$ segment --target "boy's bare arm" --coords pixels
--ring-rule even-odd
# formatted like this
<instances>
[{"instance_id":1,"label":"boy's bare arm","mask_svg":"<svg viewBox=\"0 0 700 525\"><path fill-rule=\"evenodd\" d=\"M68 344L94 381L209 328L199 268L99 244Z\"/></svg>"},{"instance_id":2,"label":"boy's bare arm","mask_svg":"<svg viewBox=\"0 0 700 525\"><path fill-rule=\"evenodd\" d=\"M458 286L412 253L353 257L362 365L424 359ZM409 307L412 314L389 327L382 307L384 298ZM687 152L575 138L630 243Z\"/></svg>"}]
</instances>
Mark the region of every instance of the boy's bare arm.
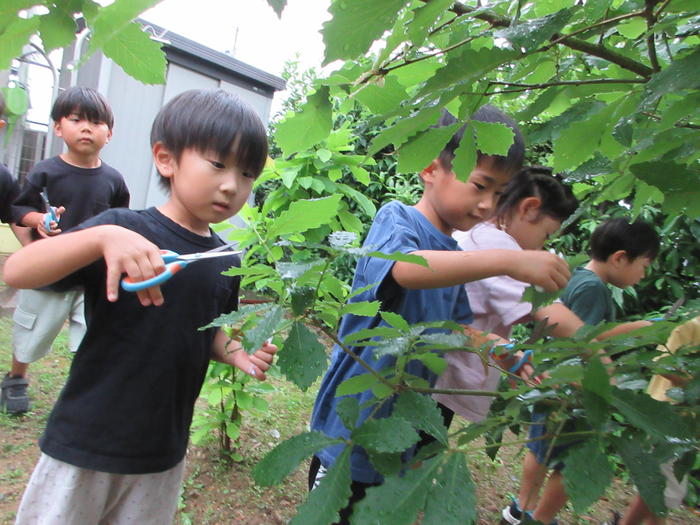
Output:
<instances>
[{"instance_id":1,"label":"boy's bare arm","mask_svg":"<svg viewBox=\"0 0 700 525\"><path fill-rule=\"evenodd\" d=\"M625 334L653 324L652 322L643 320L621 323L611 329L604 332L596 337L596 341L601 341L621 334Z\"/></svg>"},{"instance_id":2,"label":"boy's bare arm","mask_svg":"<svg viewBox=\"0 0 700 525\"><path fill-rule=\"evenodd\" d=\"M107 298L111 301L117 301L119 285L122 276L125 272L132 280L137 281L148 279L164 271L164 264L159 248L136 232L114 225L102 225L41 240L29 244L8 258L4 266L3 277L6 283L16 288L36 288L53 283L61 279L103 257L107 267ZM159 287L153 287L136 293L144 306L162 304L163 300Z\"/></svg>"},{"instance_id":3,"label":"boy's bare arm","mask_svg":"<svg viewBox=\"0 0 700 525\"><path fill-rule=\"evenodd\" d=\"M543 307L535 311L532 316L537 322L547 318L548 325L552 326L551 335L558 338L567 338L573 336L585 323L572 311L562 303L558 302Z\"/></svg>"},{"instance_id":4,"label":"boy's bare arm","mask_svg":"<svg viewBox=\"0 0 700 525\"><path fill-rule=\"evenodd\" d=\"M529 250L495 250L461 251L435 251L421 250L412 253L424 257L428 262L429 268L411 263L397 261L392 268L392 276L400 286L410 289L427 289L451 286L499 275L507 275L517 280L540 286L549 291L555 291L564 287L570 276L568 264L561 258L545 251Z\"/></svg>"},{"instance_id":5,"label":"boy's bare arm","mask_svg":"<svg viewBox=\"0 0 700 525\"><path fill-rule=\"evenodd\" d=\"M245 373L262 381L266 379L265 372L269 369L277 349L276 345L267 342L258 350L253 354L247 354L239 342L231 339L220 329L216 333L212 349L211 358L212 360L228 364L236 367Z\"/></svg>"},{"instance_id":6,"label":"boy's bare arm","mask_svg":"<svg viewBox=\"0 0 700 525\"><path fill-rule=\"evenodd\" d=\"M52 222L50 231L47 231L44 223L45 213L37 212L29 212L22 217L20 221L20 226L25 226L37 230L42 237L55 236L63 231L57 227L59 223ZM65 212L65 208L62 205L55 210L58 217Z\"/></svg>"}]
</instances>

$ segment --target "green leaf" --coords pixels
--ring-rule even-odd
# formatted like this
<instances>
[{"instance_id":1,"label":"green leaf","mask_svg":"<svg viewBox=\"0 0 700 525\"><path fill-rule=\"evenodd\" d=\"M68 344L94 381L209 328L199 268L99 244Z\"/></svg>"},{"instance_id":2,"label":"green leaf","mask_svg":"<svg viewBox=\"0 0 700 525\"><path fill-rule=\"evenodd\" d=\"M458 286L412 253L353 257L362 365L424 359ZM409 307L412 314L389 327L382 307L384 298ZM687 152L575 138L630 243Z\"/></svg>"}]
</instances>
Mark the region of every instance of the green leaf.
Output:
<instances>
[{"instance_id":1,"label":"green leaf","mask_svg":"<svg viewBox=\"0 0 700 525\"><path fill-rule=\"evenodd\" d=\"M318 486L311 491L303 504L298 507L298 512L291 521L289 525L324 525L337 522L339 518L339 511L345 507L352 493L351 488L350 457L352 447L345 447L321 480Z\"/></svg>"},{"instance_id":2,"label":"green leaf","mask_svg":"<svg viewBox=\"0 0 700 525\"><path fill-rule=\"evenodd\" d=\"M138 23L131 23L115 34L101 46L105 55L113 60L129 75L145 84L165 84L165 75L167 67L165 56L161 49L162 44L151 39L148 33L144 31Z\"/></svg>"},{"instance_id":3,"label":"green leaf","mask_svg":"<svg viewBox=\"0 0 700 525\"><path fill-rule=\"evenodd\" d=\"M401 452L413 445L418 441L419 437L411 425L402 418L393 416L387 418L366 420L360 427L353 430L351 437L353 443L362 447L369 451L374 451L382 453Z\"/></svg>"},{"instance_id":4,"label":"green leaf","mask_svg":"<svg viewBox=\"0 0 700 525\"><path fill-rule=\"evenodd\" d=\"M256 313L271 309L273 306L266 304L260 304L256 305L246 305L240 306L238 310L224 314L222 314L206 326L199 328L200 331L213 327L230 326L234 325L245 319L249 316Z\"/></svg>"},{"instance_id":5,"label":"green leaf","mask_svg":"<svg viewBox=\"0 0 700 525\"><path fill-rule=\"evenodd\" d=\"M415 523L419 511L424 507L428 495L433 487L433 481L439 467L441 458L438 456L424 462L419 468L406 470L404 475L387 477L381 486L368 488L365 497L354 506L353 515L353 523L381 523L381 525L411 525Z\"/></svg>"},{"instance_id":6,"label":"green leaf","mask_svg":"<svg viewBox=\"0 0 700 525\"><path fill-rule=\"evenodd\" d=\"M354 376L342 382L336 389L336 397L356 394L370 390L373 386L377 384L379 380L374 375L367 373Z\"/></svg>"},{"instance_id":7,"label":"green leaf","mask_svg":"<svg viewBox=\"0 0 700 525\"><path fill-rule=\"evenodd\" d=\"M29 97L27 91L23 88L19 86L13 86L15 87L2 88L2 92L5 98L5 113L9 115L24 115L27 111L29 107Z\"/></svg>"},{"instance_id":8,"label":"green leaf","mask_svg":"<svg viewBox=\"0 0 700 525\"><path fill-rule=\"evenodd\" d=\"M516 50L524 52L536 49L555 34L559 32L569 21L573 13L573 9L561 9L555 13L541 18L528 20L521 23L512 25L506 29L495 31L494 36L507 39L513 46Z\"/></svg>"},{"instance_id":9,"label":"green leaf","mask_svg":"<svg viewBox=\"0 0 700 525\"><path fill-rule=\"evenodd\" d=\"M696 48L693 52L681 58L677 58L666 68L659 72L654 74L645 86L645 95L641 105L643 107L647 107L663 96L675 92L679 92L683 90L700 86L700 48Z\"/></svg>"},{"instance_id":10,"label":"green leaf","mask_svg":"<svg viewBox=\"0 0 700 525\"><path fill-rule=\"evenodd\" d=\"M43 49L47 53L55 49L65 47L71 44L76 36L77 25L70 12L57 8L40 18L39 31L43 45Z\"/></svg>"},{"instance_id":11,"label":"green leaf","mask_svg":"<svg viewBox=\"0 0 700 525\"><path fill-rule=\"evenodd\" d=\"M379 310L380 305L379 301L374 301L370 302L366 301L361 302L347 303L341 307L340 313L341 315L350 314L369 317L374 317Z\"/></svg>"},{"instance_id":12,"label":"green leaf","mask_svg":"<svg viewBox=\"0 0 700 525\"><path fill-rule=\"evenodd\" d=\"M337 213L340 203L341 195L332 195L332 196L316 199L312 199L298 200L291 203L288 210L281 213L270 226L267 233L269 237L276 237L293 233L300 233L329 223Z\"/></svg>"},{"instance_id":13,"label":"green leaf","mask_svg":"<svg viewBox=\"0 0 700 525\"><path fill-rule=\"evenodd\" d=\"M281 20L282 13L286 5L286 0L265 0L268 4L274 11Z\"/></svg>"},{"instance_id":14,"label":"green leaf","mask_svg":"<svg viewBox=\"0 0 700 525\"><path fill-rule=\"evenodd\" d=\"M371 84L358 91L354 96L358 100L371 111L378 114L389 112L397 108L407 96L405 88L401 85L395 77L389 76L384 79L383 85Z\"/></svg>"},{"instance_id":15,"label":"green leaf","mask_svg":"<svg viewBox=\"0 0 700 525\"><path fill-rule=\"evenodd\" d=\"M331 438L315 431L311 431L297 435L281 443L271 451L254 467L252 472L254 480L258 485L269 486L278 484L298 466L301 462L322 449L335 444L342 443L341 440Z\"/></svg>"},{"instance_id":16,"label":"green leaf","mask_svg":"<svg viewBox=\"0 0 700 525\"><path fill-rule=\"evenodd\" d=\"M613 388L612 405L632 424L656 440L664 441L671 437L690 438L691 434L684 422L669 404L655 400L646 394Z\"/></svg>"},{"instance_id":17,"label":"green leaf","mask_svg":"<svg viewBox=\"0 0 700 525\"><path fill-rule=\"evenodd\" d=\"M430 126L437 123L440 117L440 109L433 107L429 107L421 110L412 116L403 118L398 120L393 124L379 133L372 143L367 153L373 155L381 150L389 144L393 144L397 148L415 134L426 129Z\"/></svg>"},{"instance_id":18,"label":"green leaf","mask_svg":"<svg viewBox=\"0 0 700 525\"><path fill-rule=\"evenodd\" d=\"M666 161L653 161L631 165L630 169L634 175L648 184L656 187L664 193L664 208L670 213L681 213L685 212L692 217L700 217L700 200L696 198L696 192L700 184L700 171L674 162Z\"/></svg>"},{"instance_id":19,"label":"green leaf","mask_svg":"<svg viewBox=\"0 0 700 525\"><path fill-rule=\"evenodd\" d=\"M291 290L291 302L292 312L296 315L302 315L307 309L313 305L316 298L316 292L315 288L305 286L303 287L296 287Z\"/></svg>"},{"instance_id":20,"label":"green leaf","mask_svg":"<svg viewBox=\"0 0 700 525\"><path fill-rule=\"evenodd\" d=\"M643 440L638 436L626 434L619 438L614 438L613 442L625 465L644 502L655 515L663 515L666 510L664 495L666 480L660 470L659 460L652 454L645 452L642 447Z\"/></svg>"},{"instance_id":21,"label":"green leaf","mask_svg":"<svg viewBox=\"0 0 700 525\"><path fill-rule=\"evenodd\" d=\"M29 19L19 18L14 18L11 22L0 35L0 70L4 70L9 69L13 59L21 55L24 46L28 44L30 38L38 29L40 17L35 16Z\"/></svg>"},{"instance_id":22,"label":"green leaf","mask_svg":"<svg viewBox=\"0 0 700 525\"><path fill-rule=\"evenodd\" d=\"M419 172L428 166L432 161L438 157L440 153L460 126L460 122L451 125L438 128L431 128L417 135L401 146L399 152L397 170L403 173Z\"/></svg>"},{"instance_id":23,"label":"green leaf","mask_svg":"<svg viewBox=\"0 0 700 525\"><path fill-rule=\"evenodd\" d=\"M356 426L360 413L359 401L353 397L344 397L338 401L336 408L336 412L347 429L352 430Z\"/></svg>"},{"instance_id":24,"label":"green leaf","mask_svg":"<svg viewBox=\"0 0 700 525\"><path fill-rule=\"evenodd\" d=\"M354 58L366 52L374 40L380 37L386 28L390 27L398 12L405 4L407 0L386 0L379 2L375 0L355 0L347 2L332 2L328 11L332 14L332 19L324 24L322 33L325 46L325 57L322 65L326 65L335 60Z\"/></svg>"},{"instance_id":25,"label":"green leaf","mask_svg":"<svg viewBox=\"0 0 700 525\"><path fill-rule=\"evenodd\" d=\"M277 126L275 138L285 157L297 152L303 151L321 142L330 134L332 126L332 117L331 104L329 98L329 88L325 86L320 86L317 91L308 97L307 101L299 111L281 121Z\"/></svg>"},{"instance_id":26,"label":"green leaf","mask_svg":"<svg viewBox=\"0 0 700 525\"><path fill-rule=\"evenodd\" d=\"M132 21L145 11L162 0L115 0L113 3L105 7L100 8L96 15L91 21L91 35L89 47L89 54L105 46L108 42L119 35L128 26L135 26L142 32L140 26L136 23ZM132 51L127 54L133 54L138 53L138 49ZM118 63L125 69L123 64Z\"/></svg>"},{"instance_id":27,"label":"green leaf","mask_svg":"<svg viewBox=\"0 0 700 525\"><path fill-rule=\"evenodd\" d=\"M477 160L477 147L475 139L475 131L470 122L466 127L462 138L458 147L455 152L455 157L452 162L452 171L456 174L456 179L463 182L467 181L471 173L475 168Z\"/></svg>"},{"instance_id":28,"label":"green leaf","mask_svg":"<svg viewBox=\"0 0 700 525\"><path fill-rule=\"evenodd\" d=\"M382 311L380 314L382 318L386 323L392 327L402 331L409 331L410 327L409 323L399 314L391 312L386 312Z\"/></svg>"},{"instance_id":29,"label":"green leaf","mask_svg":"<svg viewBox=\"0 0 700 525\"><path fill-rule=\"evenodd\" d=\"M283 321L283 309L276 305L263 315L253 327L246 330L241 344L248 353L252 353L261 348L267 339L271 338L280 325Z\"/></svg>"},{"instance_id":30,"label":"green leaf","mask_svg":"<svg viewBox=\"0 0 700 525\"><path fill-rule=\"evenodd\" d=\"M521 302L526 302L532 304L533 311L552 303L560 296L563 291L548 292L537 286L531 285L525 289L521 298Z\"/></svg>"},{"instance_id":31,"label":"green leaf","mask_svg":"<svg viewBox=\"0 0 700 525\"><path fill-rule=\"evenodd\" d=\"M410 254L406 254L399 252L394 252L390 254L386 254L381 252L371 251L365 255L369 257L373 257L390 260L410 263L419 265L427 268L429 265L427 261L424 257L416 255Z\"/></svg>"},{"instance_id":32,"label":"green leaf","mask_svg":"<svg viewBox=\"0 0 700 525\"><path fill-rule=\"evenodd\" d=\"M601 139L601 131L606 128L611 108L599 107L599 111L588 113L586 118L572 123L554 140L554 171L561 171L576 167L591 158L598 147Z\"/></svg>"},{"instance_id":33,"label":"green leaf","mask_svg":"<svg viewBox=\"0 0 700 525\"><path fill-rule=\"evenodd\" d=\"M414 16L412 21L408 24L407 35L409 39L413 42L414 46L419 46L423 44L427 36L427 30L454 4L453 0L433 0L420 6L414 10Z\"/></svg>"},{"instance_id":34,"label":"green leaf","mask_svg":"<svg viewBox=\"0 0 700 525\"><path fill-rule=\"evenodd\" d=\"M282 349L279 353L278 364L282 372L287 378L304 391L326 370L327 358L324 346L318 340L315 334L310 331L302 322L295 322L291 328Z\"/></svg>"},{"instance_id":35,"label":"green leaf","mask_svg":"<svg viewBox=\"0 0 700 525\"><path fill-rule=\"evenodd\" d=\"M513 143L514 137L513 131L506 125L499 123L493 123L477 121L472 121L471 124L474 128L476 132L476 141L478 150L487 155L497 155L506 156Z\"/></svg>"},{"instance_id":36,"label":"green leaf","mask_svg":"<svg viewBox=\"0 0 700 525\"><path fill-rule=\"evenodd\" d=\"M577 514L583 513L588 507L602 496L609 485L614 475L611 465L606 455L602 452L595 439L587 439L583 443L572 448L568 451L563 472L565 487Z\"/></svg>"},{"instance_id":37,"label":"green leaf","mask_svg":"<svg viewBox=\"0 0 700 525\"><path fill-rule=\"evenodd\" d=\"M447 430L444 425L442 416L436 402L430 396L422 395L408 389L399 396L394 407L394 415L403 418L417 428L433 436L447 446Z\"/></svg>"},{"instance_id":38,"label":"green leaf","mask_svg":"<svg viewBox=\"0 0 700 525\"><path fill-rule=\"evenodd\" d=\"M647 29L647 24L645 20L641 17L632 19L627 22L620 24L616 26L616 30L625 37L631 39L635 39L645 33Z\"/></svg>"},{"instance_id":39,"label":"green leaf","mask_svg":"<svg viewBox=\"0 0 700 525\"><path fill-rule=\"evenodd\" d=\"M463 453L446 453L439 472L435 477L434 484L427 499L422 523L426 524L455 525L462 525L476 522L478 507L476 497L476 488L473 482Z\"/></svg>"},{"instance_id":40,"label":"green leaf","mask_svg":"<svg viewBox=\"0 0 700 525\"><path fill-rule=\"evenodd\" d=\"M593 356L587 363L582 382L583 388L596 394L608 402L612 401L612 386L610 383L610 376L598 356Z\"/></svg>"}]
</instances>

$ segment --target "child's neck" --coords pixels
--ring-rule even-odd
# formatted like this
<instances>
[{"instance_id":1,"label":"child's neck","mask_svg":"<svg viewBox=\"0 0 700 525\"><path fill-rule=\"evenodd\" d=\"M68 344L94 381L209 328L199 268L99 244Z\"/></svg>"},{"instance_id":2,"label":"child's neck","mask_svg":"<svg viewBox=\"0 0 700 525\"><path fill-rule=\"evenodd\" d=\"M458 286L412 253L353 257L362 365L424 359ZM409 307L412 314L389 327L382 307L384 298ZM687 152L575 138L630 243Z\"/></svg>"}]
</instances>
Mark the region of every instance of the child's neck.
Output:
<instances>
[{"instance_id":1,"label":"child's neck","mask_svg":"<svg viewBox=\"0 0 700 525\"><path fill-rule=\"evenodd\" d=\"M82 168L91 169L97 168L101 166L102 162L98 154L88 156L80 155L69 150L59 155L59 156L63 161L70 165Z\"/></svg>"},{"instance_id":2,"label":"child's neck","mask_svg":"<svg viewBox=\"0 0 700 525\"><path fill-rule=\"evenodd\" d=\"M209 224L198 219L190 214L187 210L177 203L171 198L169 201L162 205L157 207L158 211L180 226L198 235L205 237L210 237L211 233L209 228Z\"/></svg>"},{"instance_id":3,"label":"child's neck","mask_svg":"<svg viewBox=\"0 0 700 525\"><path fill-rule=\"evenodd\" d=\"M594 273L605 283L609 285L610 281L609 269L606 262L599 261L592 259L586 264L585 268Z\"/></svg>"}]
</instances>

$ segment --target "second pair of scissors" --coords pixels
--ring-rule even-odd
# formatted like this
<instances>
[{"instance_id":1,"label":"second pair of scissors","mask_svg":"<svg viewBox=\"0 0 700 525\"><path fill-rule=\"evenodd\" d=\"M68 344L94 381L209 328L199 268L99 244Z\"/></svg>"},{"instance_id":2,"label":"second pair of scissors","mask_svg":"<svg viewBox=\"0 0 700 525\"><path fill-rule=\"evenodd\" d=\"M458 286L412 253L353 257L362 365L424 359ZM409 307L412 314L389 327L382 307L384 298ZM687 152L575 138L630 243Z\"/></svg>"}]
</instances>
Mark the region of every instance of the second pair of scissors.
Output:
<instances>
[{"instance_id":1,"label":"second pair of scissors","mask_svg":"<svg viewBox=\"0 0 700 525\"><path fill-rule=\"evenodd\" d=\"M135 292L161 284L169 279L176 273L191 263L206 259L225 256L237 255L243 252L230 250L230 246L223 246L213 250L204 252L181 255L175 252L168 250L161 250L161 254L166 265L164 271L149 279L136 282L127 277L121 280L121 285L124 290L131 292Z\"/></svg>"}]
</instances>

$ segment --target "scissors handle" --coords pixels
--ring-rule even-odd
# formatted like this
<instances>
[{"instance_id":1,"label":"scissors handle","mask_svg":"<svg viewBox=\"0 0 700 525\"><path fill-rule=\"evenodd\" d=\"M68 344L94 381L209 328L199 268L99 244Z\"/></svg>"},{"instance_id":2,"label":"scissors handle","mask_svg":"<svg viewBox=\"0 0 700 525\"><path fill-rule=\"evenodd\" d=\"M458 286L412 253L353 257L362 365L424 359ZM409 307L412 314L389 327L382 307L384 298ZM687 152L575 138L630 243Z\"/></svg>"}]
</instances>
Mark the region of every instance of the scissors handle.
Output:
<instances>
[{"instance_id":1,"label":"scissors handle","mask_svg":"<svg viewBox=\"0 0 700 525\"><path fill-rule=\"evenodd\" d=\"M49 205L47 213L44 214L44 222L45 230L48 232L52 230L51 226L51 222L58 222L59 219L56 212L56 208Z\"/></svg>"},{"instance_id":2,"label":"scissors handle","mask_svg":"<svg viewBox=\"0 0 700 525\"><path fill-rule=\"evenodd\" d=\"M169 279L176 273L189 264L187 261L183 261L177 260L178 254L169 250L161 250L161 255L166 263L164 271L149 279L136 282L132 281L128 276L121 280L121 286L125 291L134 292L146 289L161 284Z\"/></svg>"}]
</instances>

